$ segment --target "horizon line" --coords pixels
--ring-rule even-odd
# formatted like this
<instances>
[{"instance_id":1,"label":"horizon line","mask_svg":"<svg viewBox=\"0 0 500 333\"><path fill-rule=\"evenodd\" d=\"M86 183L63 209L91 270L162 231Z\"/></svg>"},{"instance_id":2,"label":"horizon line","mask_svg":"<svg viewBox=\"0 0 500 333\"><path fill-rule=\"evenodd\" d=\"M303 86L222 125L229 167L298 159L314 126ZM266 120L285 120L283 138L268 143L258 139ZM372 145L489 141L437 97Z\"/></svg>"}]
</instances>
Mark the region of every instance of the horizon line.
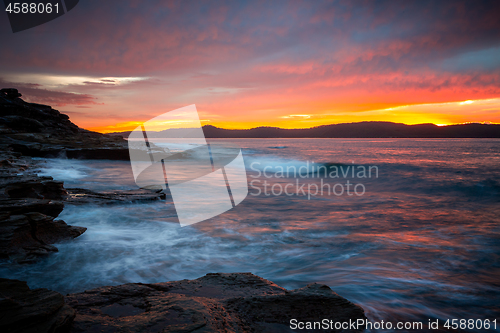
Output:
<instances>
[{"instance_id":1,"label":"horizon line","mask_svg":"<svg viewBox=\"0 0 500 333\"><path fill-rule=\"evenodd\" d=\"M208 124L203 125L202 128L208 126L223 130L234 131L246 131L261 128L270 128L282 130L303 130L314 129L322 127L337 125L355 124L366 123L383 123L398 124L408 126L433 125L437 127L445 127L452 126L473 124L486 125L500 125L500 123L493 123L488 121L478 122L468 122L448 124L423 123L415 124L408 124L396 122L386 121L360 121L356 122L334 123L309 127L305 127L287 128L272 126L261 126L246 128L227 128L219 127L214 125ZM103 134L124 133L130 132L133 130L121 131L93 131ZM169 128L172 129L192 129L190 128ZM160 131L152 131L155 132L162 132Z\"/></svg>"}]
</instances>

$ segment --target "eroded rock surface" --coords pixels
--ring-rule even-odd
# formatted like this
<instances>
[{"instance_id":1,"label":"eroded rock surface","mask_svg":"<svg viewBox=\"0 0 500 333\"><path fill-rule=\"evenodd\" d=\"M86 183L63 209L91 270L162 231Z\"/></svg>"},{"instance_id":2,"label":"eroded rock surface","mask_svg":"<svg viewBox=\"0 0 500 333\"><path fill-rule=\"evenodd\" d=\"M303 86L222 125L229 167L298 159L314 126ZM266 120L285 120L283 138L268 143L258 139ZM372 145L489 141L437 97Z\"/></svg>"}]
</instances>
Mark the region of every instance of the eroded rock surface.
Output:
<instances>
[{"instance_id":1,"label":"eroded rock surface","mask_svg":"<svg viewBox=\"0 0 500 333\"><path fill-rule=\"evenodd\" d=\"M55 181L50 177L39 177L33 169L30 157L56 157L128 160L129 156L126 141L119 137L113 137L82 129L70 121L68 116L46 105L26 102L19 97L23 96L14 88L0 89L0 258L9 258L21 262L28 262L57 250L52 244L77 237L84 232L85 228L69 226L63 221L55 219L64 208L64 202L68 199L74 199L64 188L62 182ZM136 200L140 197L150 199L155 195L142 193L134 197L130 194L99 197L102 201L126 201L125 196ZM88 193L84 198L97 200L98 195Z\"/></svg>"},{"instance_id":2,"label":"eroded rock surface","mask_svg":"<svg viewBox=\"0 0 500 333\"><path fill-rule=\"evenodd\" d=\"M267 280L249 273L212 273L197 279L151 284L132 283L116 286L101 287L80 293L70 294L65 297L56 292L45 289L29 289L26 283L18 280L0 279L0 331L16 333L115 332L241 332L296 332L290 328L290 320L295 319L305 322L321 321L326 318L335 322L346 322L350 320L365 319L363 309L338 295L327 286L313 283L302 288L289 291Z\"/></svg>"},{"instance_id":3,"label":"eroded rock surface","mask_svg":"<svg viewBox=\"0 0 500 333\"><path fill-rule=\"evenodd\" d=\"M0 148L6 151L12 151L21 153L26 156L39 157L53 157L64 156L70 158L112 159L129 160L129 155L126 142L122 137L105 135L80 128L69 120L68 116L63 114L49 106L33 103L28 103L22 100L17 90L12 88L0 89Z\"/></svg>"},{"instance_id":4,"label":"eroded rock surface","mask_svg":"<svg viewBox=\"0 0 500 333\"><path fill-rule=\"evenodd\" d=\"M80 188L66 188L68 195L66 202L76 205L89 204L101 205L105 204L115 204L135 202L141 202L154 201L162 199L165 199L166 195L160 190L136 189L138 190L124 190L104 191L98 192Z\"/></svg>"},{"instance_id":5,"label":"eroded rock surface","mask_svg":"<svg viewBox=\"0 0 500 333\"><path fill-rule=\"evenodd\" d=\"M58 250L52 244L75 238L85 232L86 228L70 226L61 220L54 220L64 208L63 200L68 196L62 182L55 181L50 177L38 177L34 171L29 168L30 159L7 152L0 152L0 258L8 258L20 262L29 262Z\"/></svg>"},{"instance_id":6,"label":"eroded rock surface","mask_svg":"<svg viewBox=\"0 0 500 333\"><path fill-rule=\"evenodd\" d=\"M337 321L346 321L366 318L363 309L338 295L325 285L311 284L303 288L289 291L269 281L249 273L215 273L196 279L153 284L128 284L111 287L103 287L66 296L66 303L76 310L76 316L71 331L76 332L290 332L290 320L294 318L301 321L320 321L325 318Z\"/></svg>"}]
</instances>

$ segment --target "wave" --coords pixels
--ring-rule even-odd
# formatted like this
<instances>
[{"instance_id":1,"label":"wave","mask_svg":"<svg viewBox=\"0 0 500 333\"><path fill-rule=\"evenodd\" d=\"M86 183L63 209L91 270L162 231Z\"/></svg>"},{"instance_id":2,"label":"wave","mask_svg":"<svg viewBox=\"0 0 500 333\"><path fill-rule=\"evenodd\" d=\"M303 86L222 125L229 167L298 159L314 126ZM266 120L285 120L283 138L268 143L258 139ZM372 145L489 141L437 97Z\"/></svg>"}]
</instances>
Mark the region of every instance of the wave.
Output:
<instances>
[{"instance_id":1,"label":"wave","mask_svg":"<svg viewBox=\"0 0 500 333\"><path fill-rule=\"evenodd\" d=\"M55 159L36 159L39 166L37 174L38 176L51 177L59 181L71 181L80 179L85 178L89 174L90 168L81 163L75 160L59 159L53 158Z\"/></svg>"}]
</instances>

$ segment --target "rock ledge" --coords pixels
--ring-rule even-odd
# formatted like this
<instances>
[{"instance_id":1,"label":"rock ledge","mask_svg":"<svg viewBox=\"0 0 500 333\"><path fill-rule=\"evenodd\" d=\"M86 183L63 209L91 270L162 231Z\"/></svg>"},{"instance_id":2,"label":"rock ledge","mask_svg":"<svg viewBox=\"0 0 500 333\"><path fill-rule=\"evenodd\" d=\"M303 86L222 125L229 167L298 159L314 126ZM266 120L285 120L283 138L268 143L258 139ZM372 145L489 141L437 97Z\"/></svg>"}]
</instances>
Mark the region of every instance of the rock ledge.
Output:
<instances>
[{"instance_id":1,"label":"rock ledge","mask_svg":"<svg viewBox=\"0 0 500 333\"><path fill-rule=\"evenodd\" d=\"M290 319L302 321L320 321L326 318L335 321L346 321L366 318L363 309L338 295L325 285L313 283L299 289L289 291L269 281L250 273L211 273L197 279L151 284L132 283L116 286L99 288L66 296L66 303L76 310L76 315L71 332L263 332L290 332Z\"/></svg>"}]
</instances>

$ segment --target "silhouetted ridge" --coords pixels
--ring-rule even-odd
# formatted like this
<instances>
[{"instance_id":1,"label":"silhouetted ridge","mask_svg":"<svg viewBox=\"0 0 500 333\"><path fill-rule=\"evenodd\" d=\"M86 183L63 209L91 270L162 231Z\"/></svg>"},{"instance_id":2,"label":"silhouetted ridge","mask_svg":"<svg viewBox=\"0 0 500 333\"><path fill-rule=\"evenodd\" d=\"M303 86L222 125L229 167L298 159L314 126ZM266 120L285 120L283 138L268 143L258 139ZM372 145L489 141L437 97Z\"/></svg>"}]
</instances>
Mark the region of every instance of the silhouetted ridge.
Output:
<instances>
[{"instance_id":1,"label":"silhouetted ridge","mask_svg":"<svg viewBox=\"0 0 500 333\"><path fill-rule=\"evenodd\" d=\"M500 125L480 124L468 124L444 126L437 126L433 124L428 124L408 125L399 123L383 122L361 122L359 123L351 123L327 125L306 129L284 129L273 127L261 127L245 130L233 130L223 129L208 125L203 127L206 138L500 138Z\"/></svg>"},{"instance_id":2,"label":"silhouetted ridge","mask_svg":"<svg viewBox=\"0 0 500 333\"><path fill-rule=\"evenodd\" d=\"M250 129L224 129L209 125L202 126L205 134L206 138L500 138L500 125L494 124L479 124L475 123L467 124L444 126L439 126L432 124L426 124L408 125L400 123L384 122L378 122L373 121L367 122L349 123L326 125L304 129L284 129L276 127L258 127ZM165 134L174 129L154 133L153 137L161 137ZM110 135L119 135L124 137L128 136L130 132L118 132L116 133L107 133Z\"/></svg>"}]
</instances>

